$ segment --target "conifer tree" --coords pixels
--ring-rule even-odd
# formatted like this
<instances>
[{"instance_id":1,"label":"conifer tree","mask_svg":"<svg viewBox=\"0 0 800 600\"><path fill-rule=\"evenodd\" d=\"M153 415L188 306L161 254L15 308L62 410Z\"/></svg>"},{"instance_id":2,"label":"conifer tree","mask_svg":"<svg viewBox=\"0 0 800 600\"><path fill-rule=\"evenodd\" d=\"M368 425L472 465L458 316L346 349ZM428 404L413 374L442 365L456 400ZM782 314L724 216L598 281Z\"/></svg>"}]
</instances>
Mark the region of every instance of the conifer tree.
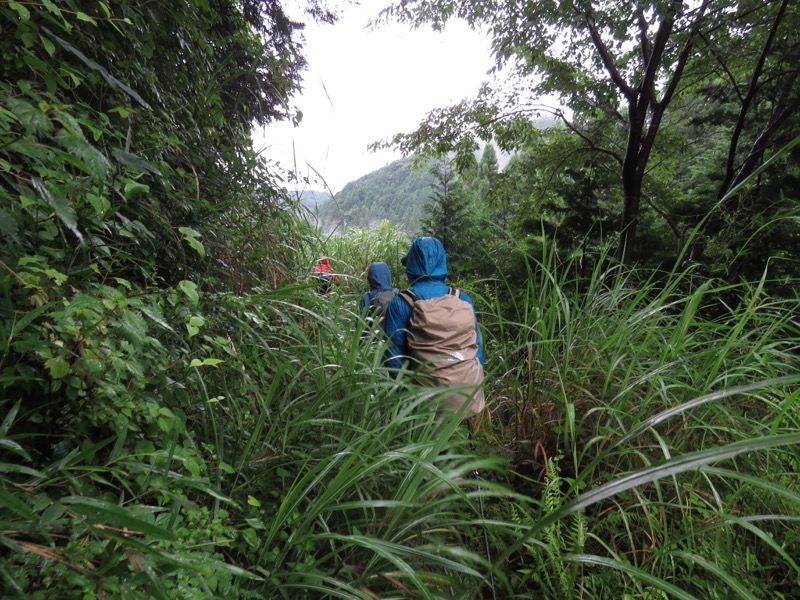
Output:
<instances>
[{"instance_id":1,"label":"conifer tree","mask_svg":"<svg viewBox=\"0 0 800 600\"><path fill-rule=\"evenodd\" d=\"M445 160L440 160L431 167L430 173L434 178L431 188L430 203L426 205L424 215L421 221L421 234L440 238L448 255L448 264L451 277L456 277L466 272L477 245L477 222L473 203L467 191L458 178L451 164Z\"/></svg>"}]
</instances>

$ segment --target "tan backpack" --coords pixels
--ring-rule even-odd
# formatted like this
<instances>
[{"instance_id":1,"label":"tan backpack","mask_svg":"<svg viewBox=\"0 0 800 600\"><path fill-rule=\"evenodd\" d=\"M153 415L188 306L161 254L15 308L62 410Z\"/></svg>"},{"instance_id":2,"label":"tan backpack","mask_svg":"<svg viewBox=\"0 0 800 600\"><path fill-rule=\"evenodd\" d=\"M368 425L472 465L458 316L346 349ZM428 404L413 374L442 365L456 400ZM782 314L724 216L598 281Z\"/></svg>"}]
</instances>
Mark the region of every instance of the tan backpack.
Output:
<instances>
[{"instance_id":1,"label":"tan backpack","mask_svg":"<svg viewBox=\"0 0 800 600\"><path fill-rule=\"evenodd\" d=\"M421 300L410 290L403 290L399 295L413 310L409 321L407 339L411 357L420 364L419 371L424 374L422 382L438 387L460 388L444 400L440 408L449 411L458 411L465 402L471 402L465 416L481 413L485 405L484 391L481 386L484 376L483 368L477 357L478 351L475 314L472 306L460 298L460 291L451 287L446 295L437 298Z\"/></svg>"}]
</instances>

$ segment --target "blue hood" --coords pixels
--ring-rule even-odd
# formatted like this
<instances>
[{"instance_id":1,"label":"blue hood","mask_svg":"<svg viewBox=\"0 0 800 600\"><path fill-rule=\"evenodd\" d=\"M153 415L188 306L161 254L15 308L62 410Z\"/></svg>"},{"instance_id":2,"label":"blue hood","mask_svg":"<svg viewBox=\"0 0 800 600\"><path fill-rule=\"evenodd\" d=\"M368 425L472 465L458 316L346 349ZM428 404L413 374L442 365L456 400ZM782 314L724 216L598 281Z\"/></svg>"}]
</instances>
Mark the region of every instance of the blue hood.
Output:
<instances>
[{"instance_id":1,"label":"blue hood","mask_svg":"<svg viewBox=\"0 0 800 600\"><path fill-rule=\"evenodd\" d=\"M447 267L445 250L440 240L432 237L418 237L412 244L408 254L403 258L410 284L424 278L428 278L443 281L447 275Z\"/></svg>"},{"instance_id":2,"label":"blue hood","mask_svg":"<svg viewBox=\"0 0 800 600\"><path fill-rule=\"evenodd\" d=\"M391 283L391 272L387 263L383 262L374 262L369 265L367 279L371 290L376 291L380 291L392 288Z\"/></svg>"}]
</instances>

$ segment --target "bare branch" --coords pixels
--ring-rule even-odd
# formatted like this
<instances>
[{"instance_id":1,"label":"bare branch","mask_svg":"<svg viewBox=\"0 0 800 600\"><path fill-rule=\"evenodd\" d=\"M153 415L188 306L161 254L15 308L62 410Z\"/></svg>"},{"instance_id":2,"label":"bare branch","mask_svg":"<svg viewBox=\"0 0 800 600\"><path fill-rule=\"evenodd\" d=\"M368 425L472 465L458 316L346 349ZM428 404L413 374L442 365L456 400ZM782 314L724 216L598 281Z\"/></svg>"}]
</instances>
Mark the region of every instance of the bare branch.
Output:
<instances>
[{"instance_id":1,"label":"bare branch","mask_svg":"<svg viewBox=\"0 0 800 600\"><path fill-rule=\"evenodd\" d=\"M720 66L727 77L731 86L735 92L737 97L741 102L743 98L742 92L739 86L737 79L729 69L727 65L714 49L710 43L706 34L702 33L701 32L700 37L706 44L704 48L706 50L713 56L719 66Z\"/></svg>"},{"instance_id":2,"label":"bare branch","mask_svg":"<svg viewBox=\"0 0 800 600\"><path fill-rule=\"evenodd\" d=\"M599 153L605 154L611 157L621 164L622 164L623 160L621 156L611 149L596 145L594 141L589 137L578 127L572 122L566 118L562 111L558 111L555 115L563 122L565 126L587 143L588 148Z\"/></svg>"},{"instance_id":3,"label":"bare branch","mask_svg":"<svg viewBox=\"0 0 800 600\"><path fill-rule=\"evenodd\" d=\"M783 18L789 0L782 0L781 4L772 25L756 66L751 77L747 94L742 102L736 124L732 133L726 165L726 173L719 193L721 197L726 193L734 179L734 164L739 142L750 106L754 99L758 88L758 80L763 70L768 55L771 49L778 28Z\"/></svg>"},{"instance_id":4,"label":"bare branch","mask_svg":"<svg viewBox=\"0 0 800 600\"><path fill-rule=\"evenodd\" d=\"M642 195L646 202L665 220L675 236L678 240L680 237L680 231L672 215L654 201L650 195L643 191Z\"/></svg>"},{"instance_id":5,"label":"bare branch","mask_svg":"<svg viewBox=\"0 0 800 600\"><path fill-rule=\"evenodd\" d=\"M591 7L587 7L585 15L586 23L592 40L609 75L614 83L629 101L634 101L636 94L634 89L624 80L610 55L608 48L602 38L596 24Z\"/></svg>"},{"instance_id":6,"label":"bare branch","mask_svg":"<svg viewBox=\"0 0 800 600\"><path fill-rule=\"evenodd\" d=\"M797 111L799 102L788 103L788 97L798 75L796 71L791 78L782 88L780 97L775 101L773 111L768 122L764 127L753 145L752 149L735 170L736 174L724 190L725 193L737 186L754 171L764 152L770 146L772 136L789 117Z\"/></svg>"},{"instance_id":7,"label":"bare branch","mask_svg":"<svg viewBox=\"0 0 800 600\"><path fill-rule=\"evenodd\" d=\"M637 13L639 28L639 34L642 54L643 64L647 65L650 61L651 55L651 48L648 36L648 30L649 24L646 19L642 8L640 7Z\"/></svg>"}]
</instances>

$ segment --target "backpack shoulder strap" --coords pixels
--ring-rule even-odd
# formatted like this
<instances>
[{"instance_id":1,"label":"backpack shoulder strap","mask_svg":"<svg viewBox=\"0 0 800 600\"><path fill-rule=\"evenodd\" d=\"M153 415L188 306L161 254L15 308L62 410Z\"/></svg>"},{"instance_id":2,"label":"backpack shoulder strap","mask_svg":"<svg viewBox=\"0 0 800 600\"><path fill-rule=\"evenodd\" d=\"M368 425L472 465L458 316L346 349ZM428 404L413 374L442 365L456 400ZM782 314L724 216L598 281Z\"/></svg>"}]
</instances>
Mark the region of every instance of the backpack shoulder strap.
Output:
<instances>
[{"instance_id":1,"label":"backpack shoulder strap","mask_svg":"<svg viewBox=\"0 0 800 600\"><path fill-rule=\"evenodd\" d=\"M400 297L413 309L415 303L418 299L417 295L410 289L407 289L402 291L397 294Z\"/></svg>"},{"instance_id":2,"label":"backpack shoulder strap","mask_svg":"<svg viewBox=\"0 0 800 600\"><path fill-rule=\"evenodd\" d=\"M376 304L387 298L391 300L397 292L393 289L386 289L381 291L374 295L369 304ZM388 302L388 300L385 301Z\"/></svg>"},{"instance_id":3,"label":"backpack shoulder strap","mask_svg":"<svg viewBox=\"0 0 800 600\"><path fill-rule=\"evenodd\" d=\"M448 287L448 295L451 295L457 297L455 298L460 298L460 290L457 289L452 287Z\"/></svg>"}]
</instances>

